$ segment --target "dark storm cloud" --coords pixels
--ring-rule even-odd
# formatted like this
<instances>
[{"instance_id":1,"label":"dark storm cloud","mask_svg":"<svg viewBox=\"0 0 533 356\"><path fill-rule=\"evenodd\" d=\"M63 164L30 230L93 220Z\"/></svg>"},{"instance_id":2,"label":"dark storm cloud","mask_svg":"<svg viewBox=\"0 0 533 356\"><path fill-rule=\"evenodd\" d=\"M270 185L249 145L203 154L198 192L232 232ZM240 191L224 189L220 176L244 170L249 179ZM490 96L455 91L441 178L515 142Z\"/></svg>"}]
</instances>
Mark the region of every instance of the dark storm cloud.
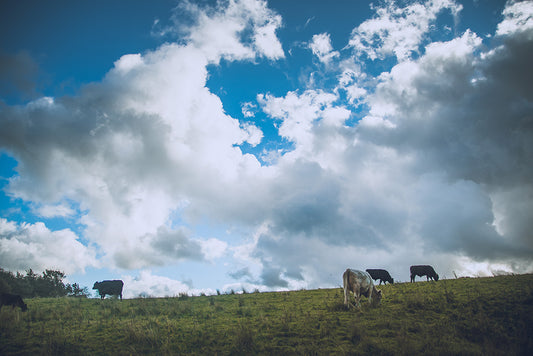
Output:
<instances>
[{"instance_id":1,"label":"dark storm cloud","mask_svg":"<svg viewBox=\"0 0 533 356\"><path fill-rule=\"evenodd\" d=\"M432 255L450 269L456 262L448 256L462 256L471 261L497 263L502 262L514 267L527 265L533 252L533 240L529 231L533 231L533 86L533 68L529 63L533 57L533 29L525 30L492 39L493 49L483 47L481 39L469 30L452 41L431 43L419 58L398 63L391 71L380 74L375 88L366 98L370 113L358 123L352 132L336 127L336 137L316 124L306 132L309 152L277 165L282 172L269 202L273 208L268 216L269 229L259 237L254 255L268 270L268 283L299 281L305 273L319 270L312 261L321 255L325 264L338 264L346 255L325 256L339 245L356 254L355 264L372 262L372 256L386 257L377 264L420 262ZM304 101L305 95L292 94L291 99L262 97L267 113L288 112L287 118L298 116L296 99ZM344 148L335 152L335 145Z\"/></svg>"},{"instance_id":2,"label":"dark storm cloud","mask_svg":"<svg viewBox=\"0 0 533 356\"><path fill-rule=\"evenodd\" d=\"M417 157L416 169L421 173L442 172L453 185L471 184L470 193L456 195L457 208L465 207L464 213L451 216L443 212L439 215L455 229L454 237L436 239L444 249L455 251L465 250L471 257L485 258L512 256L518 254L525 257L533 251L533 241L524 239L521 234L509 233L499 236L490 228L494 219L510 220L514 231L525 231L533 229L533 211L529 202L533 186L533 167L530 163L533 158L533 109L531 79L533 75L533 69L526 59L533 57L533 37L529 31L512 38L507 38L502 45L478 58L474 53L462 58L455 55L434 56L430 53L420 59L415 73L407 79L392 75L392 79L383 83L376 92L376 97L385 98L397 108L389 118L397 126L393 129L380 127L362 129L360 135L398 150L403 154ZM523 209L519 215L508 210L496 209L497 216L492 216L492 205L497 195L500 206L520 205ZM413 94L407 97L401 88L407 84ZM525 194L521 197L507 192L513 192L518 186ZM505 196L512 197L513 202L505 202ZM434 203L443 200L435 195ZM447 231L435 227L434 231ZM444 209L446 205L435 203ZM448 209L451 213L458 209Z\"/></svg>"},{"instance_id":3,"label":"dark storm cloud","mask_svg":"<svg viewBox=\"0 0 533 356\"><path fill-rule=\"evenodd\" d=\"M266 264L263 268L260 278L262 278L260 282L266 286L271 288L282 287L288 287L288 282L284 279L283 279L281 275L283 271L280 267L272 267Z\"/></svg>"}]
</instances>

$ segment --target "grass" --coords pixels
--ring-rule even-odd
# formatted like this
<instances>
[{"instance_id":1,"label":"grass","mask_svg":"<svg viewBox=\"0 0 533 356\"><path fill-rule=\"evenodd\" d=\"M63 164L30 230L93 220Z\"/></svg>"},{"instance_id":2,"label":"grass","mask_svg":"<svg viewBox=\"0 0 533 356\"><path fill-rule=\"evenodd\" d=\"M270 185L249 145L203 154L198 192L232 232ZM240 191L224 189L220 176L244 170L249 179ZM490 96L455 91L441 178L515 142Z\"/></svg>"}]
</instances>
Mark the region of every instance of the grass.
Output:
<instances>
[{"instance_id":1,"label":"grass","mask_svg":"<svg viewBox=\"0 0 533 356\"><path fill-rule=\"evenodd\" d=\"M384 297L380 306L373 308L364 299L361 308L346 310L343 305L343 294L341 288L289 292L255 293L177 298L150 298L125 300L107 299L55 298L27 299L28 311L24 313L5 307L0 311L0 355L97 354L127 355L146 354L170 355L179 354L327 354L351 355L376 354L380 355L399 354L529 355L533 354L533 275L516 275L487 278L466 278L433 282L406 283L382 286Z\"/></svg>"}]
</instances>

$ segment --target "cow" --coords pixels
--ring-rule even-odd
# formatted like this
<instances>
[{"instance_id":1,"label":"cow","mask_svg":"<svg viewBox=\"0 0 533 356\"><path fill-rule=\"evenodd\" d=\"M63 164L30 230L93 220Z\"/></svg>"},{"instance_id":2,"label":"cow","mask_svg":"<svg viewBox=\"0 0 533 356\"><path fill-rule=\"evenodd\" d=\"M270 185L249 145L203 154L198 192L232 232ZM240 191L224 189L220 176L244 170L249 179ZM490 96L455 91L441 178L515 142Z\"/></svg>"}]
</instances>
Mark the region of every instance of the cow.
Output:
<instances>
[{"instance_id":1,"label":"cow","mask_svg":"<svg viewBox=\"0 0 533 356\"><path fill-rule=\"evenodd\" d=\"M385 284L388 282L392 284L394 284L394 280L389 273L389 272L383 269L366 269L366 271L374 280L378 280L379 278L380 283L379 283L381 286L382 282Z\"/></svg>"},{"instance_id":2,"label":"cow","mask_svg":"<svg viewBox=\"0 0 533 356\"><path fill-rule=\"evenodd\" d=\"M428 265L414 265L410 267L410 276L411 282L415 282L415 276L426 276L428 282L430 278L436 281L440 280L438 275L435 271L432 266Z\"/></svg>"},{"instance_id":3,"label":"cow","mask_svg":"<svg viewBox=\"0 0 533 356\"><path fill-rule=\"evenodd\" d=\"M123 286L124 284L122 280L105 280L101 282L95 282L93 288L91 289L97 289L101 297L101 299L104 299L106 294L109 295L116 295L120 296L121 301L122 299L122 292Z\"/></svg>"},{"instance_id":4,"label":"cow","mask_svg":"<svg viewBox=\"0 0 533 356\"><path fill-rule=\"evenodd\" d=\"M344 305L349 308L350 291L354 294L356 304L360 309L360 297L363 296L367 297L371 305L378 305L382 298L382 294L381 290L376 289L373 283L371 276L366 272L357 270L347 269L343 274L344 296Z\"/></svg>"},{"instance_id":5,"label":"cow","mask_svg":"<svg viewBox=\"0 0 533 356\"><path fill-rule=\"evenodd\" d=\"M0 309L5 305L11 305L13 310L16 307L20 307L23 312L27 310L27 306L23 301L20 295L11 294L7 293L1 293L0 298Z\"/></svg>"}]
</instances>

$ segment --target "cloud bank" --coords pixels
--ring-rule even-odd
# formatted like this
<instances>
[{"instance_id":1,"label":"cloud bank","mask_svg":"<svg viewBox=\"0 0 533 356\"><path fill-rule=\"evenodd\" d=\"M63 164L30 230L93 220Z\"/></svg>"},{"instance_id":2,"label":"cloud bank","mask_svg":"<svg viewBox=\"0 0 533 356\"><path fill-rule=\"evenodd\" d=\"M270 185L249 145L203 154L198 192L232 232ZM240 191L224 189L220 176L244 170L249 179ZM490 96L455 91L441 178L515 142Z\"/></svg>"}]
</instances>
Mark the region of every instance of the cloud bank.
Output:
<instances>
[{"instance_id":1,"label":"cloud bank","mask_svg":"<svg viewBox=\"0 0 533 356\"><path fill-rule=\"evenodd\" d=\"M175 30L185 35L182 42L165 44L153 51L120 57L102 81L82 87L77 96L39 99L17 107L0 103L0 146L18 160L17 174L5 189L13 197L40 204L40 216L76 211L84 228L81 237L69 230L49 231L42 223L23 225L0 219L2 261L7 268L21 268L20 258L34 266L56 265L68 272L100 264L126 270L147 268L185 261L215 262L222 257L231 258L236 281L260 288L307 288L338 285L343 268L385 267L402 280L407 280L409 264L431 263L450 278L453 271L485 274L496 268L511 271L531 271L533 251L533 169L530 163L533 153L533 71L529 62L533 55L533 31L529 17L531 3L509 3L489 48L470 29L448 41L429 43L426 36L439 13L445 10L457 17L462 7L452 1L428 1L401 8L391 1L374 8L376 16L354 28L344 51L334 51L328 33L314 35L308 46L337 81L333 87L315 87L288 92L283 96L257 92L257 102L243 105L243 116L252 117L251 109L260 110L276 123L279 136L291 145L287 152L265 151L269 164L263 166L256 156L242 151L240 145L258 146L267 138L259 127L225 114L222 101L207 88L208 66L228 61L284 60L284 51L276 35L282 24L282 18L262 1L243 0L205 9L189 3L183 5L194 20L189 27ZM128 281L132 294L175 295L188 287L184 283L145 273ZM231 245L218 238L197 235L191 227L206 218L229 228L238 227L246 238ZM375 77L366 74L364 58L374 60L395 58L395 65ZM46 247L51 240L78 256L70 259ZM143 281L159 279L163 287L146 286Z\"/></svg>"}]
</instances>

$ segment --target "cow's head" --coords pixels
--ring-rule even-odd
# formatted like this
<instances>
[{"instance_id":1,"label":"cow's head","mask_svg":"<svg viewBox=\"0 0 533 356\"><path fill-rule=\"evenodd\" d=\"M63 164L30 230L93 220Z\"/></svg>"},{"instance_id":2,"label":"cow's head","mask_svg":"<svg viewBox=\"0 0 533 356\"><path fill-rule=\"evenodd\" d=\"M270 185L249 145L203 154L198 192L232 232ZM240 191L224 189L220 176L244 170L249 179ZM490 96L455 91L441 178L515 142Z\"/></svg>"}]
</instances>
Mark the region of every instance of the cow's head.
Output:
<instances>
[{"instance_id":1,"label":"cow's head","mask_svg":"<svg viewBox=\"0 0 533 356\"><path fill-rule=\"evenodd\" d=\"M100 282L95 282L92 289L94 290L95 289L99 289Z\"/></svg>"},{"instance_id":2,"label":"cow's head","mask_svg":"<svg viewBox=\"0 0 533 356\"><path fill-rule=\"evenodd\" d=\"M391 278L391 284L394 284L394 278Z\"/></svg>"},{"instance_id":3,"label":"cow's head","mask_svg":"<svg viewBox=\"0 0 533 356\"><path fill-rule=\"evenodd\" d=\"M439 275L435 273L435 281L438 281L439 279Z\"/></svg>"},{"instance_id":4,"label":"cow's head","mask_svg":"<svg viewBox=\"0 0 533 356\"><path fill-rule=\"evenodd\" d=\"M22 311L25 312L23 311L27 311L27 309L28 309L26 304L25 303L21 301L21 302L20 306Z\"/></svg>"}]
</instances>

